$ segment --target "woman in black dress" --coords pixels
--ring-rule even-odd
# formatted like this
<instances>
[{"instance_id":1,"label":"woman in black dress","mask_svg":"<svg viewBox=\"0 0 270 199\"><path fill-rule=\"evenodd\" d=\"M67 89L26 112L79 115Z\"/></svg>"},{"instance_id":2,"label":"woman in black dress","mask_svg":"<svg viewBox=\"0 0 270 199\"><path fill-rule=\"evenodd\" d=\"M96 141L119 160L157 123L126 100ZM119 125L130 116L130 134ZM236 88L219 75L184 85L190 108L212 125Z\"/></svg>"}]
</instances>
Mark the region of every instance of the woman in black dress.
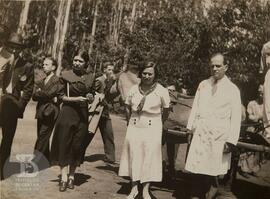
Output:
<instances>
[{"instance_id":1,"label":"woman in black dress","mask_svg":"<svg viewBox=\"0 0 270 199\"><path fill-rule=\"evenodd\" d=\"M74 189L74 176L76 167L80 165L83 161L84 151L82 146L88 132L88 103L91 103L93 98L92 92L93 92L92 86L94 78L92 74L87 74L86 71L89 59L87 52L81 51L74 57L72 70L64 71L62 72L60 80L62 83L61 99L63 103L58 119L55 126L54 136L52 141L51 156L51 165L59 165L61 170L61 180L59 186L59 191L63 192L67 188Z\"/></svg>"}]
</instances>

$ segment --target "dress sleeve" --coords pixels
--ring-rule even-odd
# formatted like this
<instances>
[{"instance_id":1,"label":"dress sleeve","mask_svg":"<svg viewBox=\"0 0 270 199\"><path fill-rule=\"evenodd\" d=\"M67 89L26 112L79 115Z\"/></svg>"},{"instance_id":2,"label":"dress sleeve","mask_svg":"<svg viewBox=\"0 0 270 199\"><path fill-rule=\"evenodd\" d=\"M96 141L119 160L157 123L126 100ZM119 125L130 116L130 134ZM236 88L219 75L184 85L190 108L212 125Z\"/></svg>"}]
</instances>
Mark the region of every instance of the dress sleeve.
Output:
<instances>
[{"instance_id":1,"label":"dress sleeve","mask_svg":"<svg viewBox=\"0 0 270 199\"><path fill-rule=\"evenodd\" d=\"M161 97L162 107L165 108L169 108L170 106L170 98L168 89L164 88L163 89L163 93L162 91Z\"/></svg>"},{"instance_id":2,"label":"dress sleeve","mask_svg":"<svg viewBox=\"0 0 270 199\"><path fill-rule=\"evenodd\" d=\"M264 45L261 51L261 55L260 66L259 72L262 73L264 72L266 64L266 60L265 62L266 58L265 53L265 48L264 50L265 46Z\"/></svg>"},{"instance_id":3,"label":"dress sleeve","mask_svg":"<svg viewBox=\"0 0 270 199\"><path fill-rule=\"evenodd\" d=\"M264 120L265 126L268 126L270 123L270 102L269 104L270 100L270 70L268 70L268 72L266 74L264 84L264 104L263 102L264 110ZM268 134L270 130L268 129L270 128L266 128L266 130L267 134Z\"/></svg>"}]
</instances>

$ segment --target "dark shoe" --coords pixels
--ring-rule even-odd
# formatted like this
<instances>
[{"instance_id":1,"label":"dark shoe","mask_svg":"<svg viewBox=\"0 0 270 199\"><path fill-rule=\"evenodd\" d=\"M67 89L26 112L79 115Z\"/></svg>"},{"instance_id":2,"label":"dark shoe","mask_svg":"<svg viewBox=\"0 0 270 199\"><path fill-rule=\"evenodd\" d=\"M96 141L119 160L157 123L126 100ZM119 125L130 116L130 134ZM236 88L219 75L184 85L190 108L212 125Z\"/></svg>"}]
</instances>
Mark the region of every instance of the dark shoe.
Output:
<instances>
[{"instance_id":1,"label":"dark shoe","mask_svg":"<svg viewBox=\"0 0 270 199\"><path fill-rule=\"evenodd\" d=\"M67 182L63 181L61 181L59 187L59 191L62 192L66 191L67 187Z\"/></svg>"},{"instance_id":2,"label":"dark shoe","mask_svg":"<svg viewBox=\"0 0 270 199\"><path fill-rule=\"evenodd\" d=\"M74 179L69 178L68 180L67 187L67 188L72 189L74 189Z\"/></svg>"}]
</instances>

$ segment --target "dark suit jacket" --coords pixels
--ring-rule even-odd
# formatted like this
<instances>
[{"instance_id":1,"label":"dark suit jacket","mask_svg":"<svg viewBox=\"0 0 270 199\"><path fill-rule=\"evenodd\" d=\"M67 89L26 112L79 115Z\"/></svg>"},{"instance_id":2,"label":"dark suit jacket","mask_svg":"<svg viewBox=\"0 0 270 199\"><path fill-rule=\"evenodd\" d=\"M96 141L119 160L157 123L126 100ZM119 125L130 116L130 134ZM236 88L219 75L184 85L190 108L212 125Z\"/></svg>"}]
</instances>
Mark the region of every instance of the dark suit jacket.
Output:
<instances>
[{"instance_id":1,"label":"dark suit jacket","mask_svg":"<svg viewBox=\"0 0 270 199\"><path fill-rule=\"evenodd\" d=\"M97 78L96 77L95 84L95 91L99 93L103 93L105 96L105 98L103 102L104 106L104 111L103 109L102 117L106 117L109 118L109 103L114 99L112 98L116 97L110 94L110 90L114 82L114 80L107 80L105 76L103 75Z\"/></svg>"},{"instance_id":2,"label":"dark suit jacket","mask_svg":"<svg viewBox=\"0 0 270 199\"><path fill-rule=\"evenodd\" d=\"M36 118L39 119L43 119L44 117L44 111L46 111L45 109L50 103L50 108L52 108L54 112L52 116L51 114L52 119L56 119L57 115L58 117L59 109L59 102L53 102L53 98L56 97L58 98L58 96L62 86L61 85L59 79L56 75L53 75L46 84L44 83L45 79L44 79L40 82L38 82L35 86L33 95L32 99L35 101L38 101L36 111Z\"/></svg>"},{"instance_id":3,"label":"dark suit jacket","mask_svg":"<svg viewBox=\"0 0 270 199\"><path fill-rule=\"evenodd\" d=\"M5 93L5 91L11 80L12 82L12 96L14 96L16 100L16 104L18 104L19 112L20 112L19 117L21 118L23 117L23 113L27 104L31 98L33 90L34 84L34 69L33 65L29 62L20 57L19 57L15 60L15 64L14 66L10 65L6 69L3 76L2 89L3 87L3 93ZM11 70L13 70L13 77L11 71Z\"/></svg>"}]
</instances>

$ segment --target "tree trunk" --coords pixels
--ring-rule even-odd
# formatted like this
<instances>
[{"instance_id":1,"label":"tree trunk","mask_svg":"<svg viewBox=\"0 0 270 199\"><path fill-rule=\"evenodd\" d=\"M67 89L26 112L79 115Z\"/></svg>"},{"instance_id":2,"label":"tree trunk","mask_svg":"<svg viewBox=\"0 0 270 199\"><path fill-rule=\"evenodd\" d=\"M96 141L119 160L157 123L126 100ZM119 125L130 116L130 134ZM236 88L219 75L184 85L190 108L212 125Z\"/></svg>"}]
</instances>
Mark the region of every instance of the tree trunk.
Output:
<instances>
[{"instance_id":1,"label":"tree trunk","mask_svg":"<svg viewBox=\"0 0 270 199\"><path fill-rule=\"evenodd\" d=\"M49 21L49 17L50 13L48 11L47 14L45 25L43 36L42 41L42 49L45 50L46 48L46 44L48 41L47 40L47 36Z\"/></svg>"},{"instance_id":2,"label":"tree trunk","mask_svg":"<svg viewBox=\"0 0 270 199\"><path fill-rule=\"evenodd\" d=\"M130 29L131 33L133 31L135 22L136 15L136 11L137 1L135 0L133 4L131 16L131 20Z\"/></svg>"},{"instance_id":3,"label":"tree trunk","mask_svg":"<svg viewBox=\"0 0 270 199\"><path fill-rule=\"evenodd\" d=\"M115 10L115 12L116 12L114 16L115 16L115 22L113 28L114 28L113 31L114 29L113 34L113 41L114 45L117 45L118 43L119 35L121 24L122 15L123 11L123 7L122 0L118 0L118 9Z\"/></svg>"},{"instance_id":4,"label":"tree trunk","mask_svg":"<svg viewBox=\"0 0 270 199\"><path fill-rule=\"evenodd\" d=\"M92 54L94 42L95 40L96 25L97 21L98 11L99 0L96 1L94 16L92 27L90 42L90 44L88 52L89 56Z\"/></svg>"},{"instance_id":5,"label":"tree trunk","mask_svg":"<svg viewBox=\"0 0 270 199\"><path fill-rule=\"evenodd\" d=\"M57 61L58 59L58 67L56 73L58 75L59 75L62 69L62 64L63 52L65 40L66 35L68 27L69 16L72 0L66 0L67 2L66 8L65 11L64 22L62 28L63 26L62 33L60 39L59 48L58 57Z\"/></svg>"},{"instance_id":6,"label":"tree trunk","mask_svg":"<svg viewBox=\"0 0 270 199\"><path fill-rule=\"evenodd\" d=\"M20 33L24 35L25 34L24 32L24 28L26 24L28 16L30 3L31 3L31 0L25 0L23 3L23 7L21 12L19 25L18 29L18 33Z\"/></svg>"},{"instance_id":7,"label":"tree trunk","mask_svg":"<svg viewBox=\"0 0 270 199\"><path fill-rule=\"evenodd\" d=\"M54 42L52 46L52 54L53 58L56 58L57 56L57 51L58 45L61 29L61 24L63 15L63 11L65 2L64 0L60 0L59 3L58 11L58 15L55 23L55 27Z\"/></svg>"}]
</instances>

